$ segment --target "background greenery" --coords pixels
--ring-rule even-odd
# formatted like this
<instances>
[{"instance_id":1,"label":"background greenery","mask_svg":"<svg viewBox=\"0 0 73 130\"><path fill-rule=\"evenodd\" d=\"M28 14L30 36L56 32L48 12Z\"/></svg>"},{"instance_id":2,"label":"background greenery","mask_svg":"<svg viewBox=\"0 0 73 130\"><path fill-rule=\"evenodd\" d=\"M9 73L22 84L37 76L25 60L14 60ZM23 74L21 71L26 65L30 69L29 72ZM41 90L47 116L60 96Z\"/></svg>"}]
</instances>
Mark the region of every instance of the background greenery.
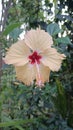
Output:
<instances>
[{"instance_id":1,"label":"background greenery","mask_svg":"<svg viewBox=\"0 0 73 130\"><path fill-rule=\"evenodd\" d=\"M0 63L2 63L0 66L0 78L1 78L0 85L0 130L73 130L73 57L73 4L73 0L53 0L52 2L49 0L18 0L18 2L15 0L2 0L2 14L0 23L1 27L0 34ZM18 81L16 79L14 70L12 66L5 65L2 61L2 56L4 56L7 49L12 44L17 41L20 36L20 35L24 30L25 32L30 29L38 27L40 25L42 29L46 30L53 38L54 42L54 47L58 49L58 51L59 51L65 54L67 58L66 59L63 63L61 68L59 72L56 72L52 73L51 71L50 79L50 83L46 83L44 88L40 89L35 87L34 85L29 87L28 87L24 85Z\"/></svg>"}]
</instances>

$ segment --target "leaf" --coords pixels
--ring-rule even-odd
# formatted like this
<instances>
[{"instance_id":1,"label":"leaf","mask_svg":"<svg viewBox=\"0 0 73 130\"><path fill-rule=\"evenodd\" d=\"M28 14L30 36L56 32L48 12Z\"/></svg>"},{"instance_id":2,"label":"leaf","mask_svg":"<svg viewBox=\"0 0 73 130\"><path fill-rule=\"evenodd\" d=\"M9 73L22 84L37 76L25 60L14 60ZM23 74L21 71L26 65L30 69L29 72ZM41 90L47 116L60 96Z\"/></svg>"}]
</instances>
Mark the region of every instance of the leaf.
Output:
<instances>
[{"instance_id":1,"label":"leaf","mask_svg":"<svg viewBox=\"0 0 73 130\"><path fill-rule=\"evenodd\" d=\"M24 130L21 126L17 125L19 126L15 126L16 128L20 130Z\"/></svg>"},{"instance_id":2,"label":"leaf","mask_svg":"<svg viewBox=\"0 0 73 130\"><path fill-rule=\"evenodd\" d=\"M60 26L56 23L52 23L48 25L47 28L47 32L51 35L53 36L58 34L58 33L62 31L59 27Z\"/></svg>"},{"instance_id":3,"label":"leaf","mask_svg":"<svg viewBox=\"0 0 73 130\"><path fill-rule=\"evenodd\" d=\"M19 23L16 23L8 25L3 33L3 35L7 36L12 30L16 28L21 26L23 23L17 22Z\"/></svg>"},{"instance_id":4,"label":"leaf","mask_svg":"<svg viewBox=\"0 0 73 130\"><path fill-rule=\"evenodd\" d=\"M7 122L4 122L0 123L0 127L6 127L13 126L17 126L21 124L25 124L30 123L35 121L35 119L28 119L24 120L15 120Z\"/></svg>"},{"instance_id":5,"label":"leaf","mask_svg":"<svg viewBox=\"0 0 73 130\"><path fill-rule=\"evenodd\" d=\"M71 44L72 44L68 36L64 37L58 38L57 37L56 42L61 43L68 44L66 45Z\"/></svg>"},{"instance_id":6,"label":"leaf","mask_svg":"<svg viewBox=\"0 0 73 130\"><path fill-rule=\"evenodd\" d=\"M23 29L16 28L12 30L9 35L14 39L17 39L20 34L21 32L22 34Z\"/></svg>"},{"instance_id":7,"label":"leaf","mask_svg":"<svg viewBox=\"0 0 73 130\"><path fill-rule=\"evenodd\" d=\"M67 115L67 101L65 91L60 81L59 80L58 78L56 81L57 89L57 93L56 97L53 97L53 99L55 106L59 113L60 115L61 113L61 116L65 119Z\"/></svg>"}]
</instances>

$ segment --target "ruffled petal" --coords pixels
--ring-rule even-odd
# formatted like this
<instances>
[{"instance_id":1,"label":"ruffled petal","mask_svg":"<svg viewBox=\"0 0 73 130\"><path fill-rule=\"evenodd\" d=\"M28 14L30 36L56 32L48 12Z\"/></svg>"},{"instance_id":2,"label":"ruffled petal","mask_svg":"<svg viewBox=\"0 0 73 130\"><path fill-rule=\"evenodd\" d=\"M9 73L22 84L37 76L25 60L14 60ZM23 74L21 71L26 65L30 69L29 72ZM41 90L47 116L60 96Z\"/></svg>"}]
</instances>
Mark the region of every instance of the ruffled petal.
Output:
<instances>
[{"instance_id":1,"label":"ruffled petal","mask_svg":"<svg viewBox=\"0 0 73 130\"><path fill-rule=\"evenodd\" d=\"M29 85L33 84L33 82L35 78L36 73L35 68L35 66L28 63L27 64L23 66L18 66L20 67L17 66L15 67L17 79L24 83L24 84L29 86Z\"/></svg>"},{"instance_id":2,"label":"ruffled petal","mask_svg":"<svg viewBox=\"0 0 73 130\"><path fill-rule=\"evenodd\" d=\"M44 66L42 63L38 65L39 73L36 67L36 84L41 87L43 86L45 82L49 82L50 71L49 67Z\"/></svg>"},{"instance_id":3,"label":"ruffled petal","mask_svg":"<svg viewBox=\"0 0 73 130\"><path fill-rule=\"evenodd\" d=\"M5 63L8 64L12 64L17 66L21 66L27 63L28 61L28 56L30 53L30 51L28 47L24 42L24 40L20 40L22 41L19 41L11 46L7 53L5 58L4 59Z\"/></svg>"},{"instance_id":4,"label":"ruffled petal","mask_svg":"<svg viewBox=\"0 0 73 130\"><path fill-rule=\"evenodd\" d=\"M52 37L46 32L45 31L40 29L41 28L37 28L37 30L31 29L30 32L29 30L25 36L25 41L28 46L34 51L35 51L35 50L39 52L44 50L50 47L51 47L51 46L53 43Z\"/></svg>"},{"instance_id":5,"label":"ruffled petal","mask_svg":"<svg viewBox=\"0 0 73 130\"><path fill-rule=\"evenodd\" d=\"M56 49L52 48L50 48L46 50L41 54L43 58L42 57L41 61L44 65L49 67L50 69L50 70L54 71L58 71L59 70L61 66L62 60L63 60L67 57L63 54L61 54L56 51Z\"/></svg>"},{"instance_id":6,"label":"ruffled petal","mask_svg":"<svg viewBox=\"0 0 73 130\"><path fill-rule=\"evenodd\" d=\"M50 69L47 67L46 67L42 64L41 64L37 67L39 67L39 74L37 68L35 64L33 65L32 65L28 63L26 65L22 66L17 66L15 67L16 73L16 75L17 79L24 83L24 84L29 86L30 85L34 83L34 79L38 87L40 86L41 88L42 86L45 82L49 82ZM38 83L41 82L40 84ZM39 76L40 74L40 78Z\"/></svg>"}]
</instances>

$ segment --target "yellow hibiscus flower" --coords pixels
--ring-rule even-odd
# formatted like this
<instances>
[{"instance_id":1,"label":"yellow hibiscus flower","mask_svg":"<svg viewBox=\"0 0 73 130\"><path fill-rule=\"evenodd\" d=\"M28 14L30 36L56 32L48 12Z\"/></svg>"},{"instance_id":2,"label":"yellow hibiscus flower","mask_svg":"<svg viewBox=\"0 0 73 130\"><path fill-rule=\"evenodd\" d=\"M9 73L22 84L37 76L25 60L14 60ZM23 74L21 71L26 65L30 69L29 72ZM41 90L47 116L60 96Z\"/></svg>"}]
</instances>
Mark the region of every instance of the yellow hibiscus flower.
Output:
<instances>
[{"instance_id":1,"label":"yellow hibiscus flower","mask_svg":"<svg viewBox=\"0 0 73 130\"><path fill-rule=\"evenodd\" d=\"M52 47L53 42L52 38L48 33L43 30L42 30L39 28L35 29L37 30L32 29L25 34L24 39L25 40L21 40L11 46L8 51L5 58L4 59L5 63L9 64L13 64L15 67L17 78L25 84L28 85L30 85L34 83L34 79L35 81L37 86L41 87L43 86L45 82L49 82L50 71L58 71L60 69L61 65L63 59L65 59L65 55L63 54L58 53L56 49Z\"/></svg>"}]
</instances>

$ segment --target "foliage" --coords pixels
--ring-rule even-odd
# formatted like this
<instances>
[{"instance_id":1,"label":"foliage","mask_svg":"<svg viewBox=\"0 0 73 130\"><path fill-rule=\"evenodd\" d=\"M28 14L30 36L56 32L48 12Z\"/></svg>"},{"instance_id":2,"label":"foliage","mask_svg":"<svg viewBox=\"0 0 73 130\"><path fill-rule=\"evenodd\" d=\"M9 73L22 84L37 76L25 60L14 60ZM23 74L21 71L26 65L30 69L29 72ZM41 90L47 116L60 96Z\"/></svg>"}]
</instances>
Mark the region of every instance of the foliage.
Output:
<instances>
[{"instance_id":1,"label":"foliage","mask_svg":"<svg viewBox=\"0 0 73 130\"><path fill-rule=\"evenodd\" d=\"M64 61L62 66L59 72L56 72L52 73L51 71L50 82L45 84L45 87L41 88L35 88L35 85L28 87L16 80L15 73L13 68L14 67L3 64L2 68L3 72L3 74L1 77L0 99L0 129L3 130L73 130L73 79L73 57L73 39L72 35L73 31L72 27L73 25L72 11L73 11L72 5L73 1L65 0L66 1L60 0L59 1L59 2L55 0L52 2L49 0L44 0L44 2L41 0L31 0L33 1L27 0L18 0L18 2L15 0L11 1L11 0L5 2L4 0L1 2L4 2L4 6L7 8L7 12L4 12L7 18L6 20L3 14L4 20L3 24L2 22L3 30L1 31L0 42L2 42L3 56L5 55L6 49L18 39L23 31L23 30L27 31L31 28L35 28L39 26L44 29L51 35L52 35L54 43L54 47L58 49L58 50L66 55L66 60ZM66 5L68 9L65 11L65 15L62 14L62 11L65 7ZM11 5L9 9L8 8L9 2L11 2ZM52 11L52 7L54 7L54 12ZM65 30L66 32L66 36L64 36ZM61 28L60 26L61 23Z\"/></svg>"}]
</instances>

